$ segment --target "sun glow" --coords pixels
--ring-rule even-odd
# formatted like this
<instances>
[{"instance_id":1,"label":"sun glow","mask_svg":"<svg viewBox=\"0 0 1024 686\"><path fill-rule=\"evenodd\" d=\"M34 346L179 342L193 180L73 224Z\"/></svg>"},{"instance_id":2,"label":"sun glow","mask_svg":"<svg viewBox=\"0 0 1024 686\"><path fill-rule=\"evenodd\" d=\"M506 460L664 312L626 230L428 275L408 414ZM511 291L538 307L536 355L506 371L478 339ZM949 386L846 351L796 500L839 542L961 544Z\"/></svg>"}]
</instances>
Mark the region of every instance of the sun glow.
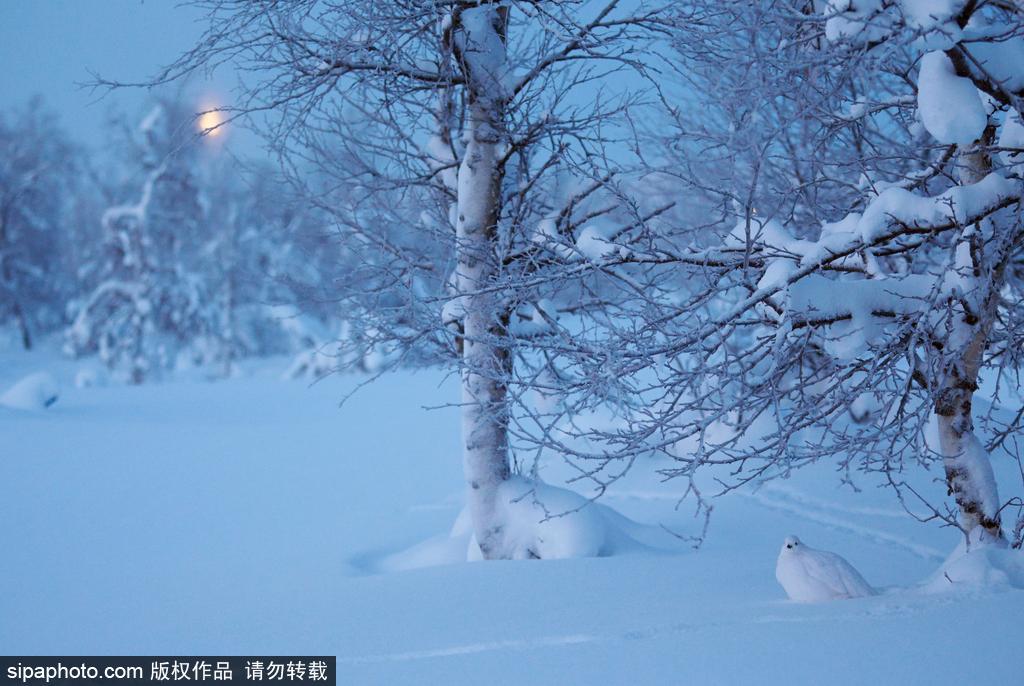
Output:
<instances>
[{"instance_id":1,"label":"sun glow","mask_svg":"<svg viewBox=\"0 0 1024 686\"><path fill-rule=\"evenodd\" d=\"M224 133L226 119L223 112L212 108L208 108L199 115L197 122L197 128L201 134L212 137L220 136Z\"/></svg>"}]
</instances>

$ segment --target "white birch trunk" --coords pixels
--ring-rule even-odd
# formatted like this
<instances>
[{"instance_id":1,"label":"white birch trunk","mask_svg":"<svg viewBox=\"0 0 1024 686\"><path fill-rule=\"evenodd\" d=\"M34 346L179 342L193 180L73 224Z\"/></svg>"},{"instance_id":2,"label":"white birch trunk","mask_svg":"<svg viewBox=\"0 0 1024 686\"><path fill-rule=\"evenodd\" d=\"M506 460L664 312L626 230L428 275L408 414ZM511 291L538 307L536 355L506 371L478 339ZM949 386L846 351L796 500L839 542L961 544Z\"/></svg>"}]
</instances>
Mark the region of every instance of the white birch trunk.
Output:
<instances>
[{"instance_id":1,"label":"white birch trunk","mask_svg":"<svg viewBox=\"0 0 1024 686\"><path fill-rule=\"evenodd\" d=\"M935 411L939 432L939 451L943 458L948 491L954 498L960 511L961 526L969 535L979 526L990 538L1003 539L999 514L999 499L994 475L989 457L973 431L972 400L976 385L978 364L986 332L978 331L965 351L958 353L959 358L954 362L935 403Z\"/></svg>"},{"instance_id":2,"label":"white birch trunk","mask_svg":"<svg viewBox=\"0 0 1024 686\"><path fill-rule=\"evenodd\" d=\"M999 511L999 499L994 474L988 454L974 433L972 406L987 339L995 319L998 293L1002 282L1003 260L1001 255L984 255L981 238L982 224L965 228L960 235L950 278L961 294L962 304L951 311L953 319L945 344L943 372L934 407L939 432L939 451L943 459L949 495L953 496L960 512L961 527L970 536L979 526L988 538L1003 540ZM961 181L966 184L979 182L991 169L990 161L977 145L961 152ZM989 250L999 251L1000 239L989 242Z\"/></svg>"},{"instance_id":3,"label":"white birch trunk","mask_svg":"<svg viewBox=\"0 0 1024 686\"><path fill-rule=\"evenodd\" d=\"M507 424L507 382L511 358L505 345L507 320L497 293L481 292L492 284L497 271L496 239L500 207L501 170L499 160L503 138L502 94L495 92L495 75L504 60L495 60L494 43L496 35L504 48L502 18L492 5L463 12L463 23L458 48L470 91L466 149L458 171L457 192L457 285L465 309L463 322L462 417L463 463L468 489L468 502L477 542L485 559L509 557L497 500L499 487L510 475Z\"/></svg>"}]
</instances>

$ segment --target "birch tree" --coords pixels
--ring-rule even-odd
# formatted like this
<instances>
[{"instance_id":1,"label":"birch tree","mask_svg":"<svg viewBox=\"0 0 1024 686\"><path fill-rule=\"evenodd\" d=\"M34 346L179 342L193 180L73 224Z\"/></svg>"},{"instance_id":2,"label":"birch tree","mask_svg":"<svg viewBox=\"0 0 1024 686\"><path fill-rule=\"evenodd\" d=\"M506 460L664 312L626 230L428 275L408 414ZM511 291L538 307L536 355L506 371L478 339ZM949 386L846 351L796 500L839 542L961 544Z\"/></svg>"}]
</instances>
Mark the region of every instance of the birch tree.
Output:
<instances>
[{"instance_id":1,"label":"birch tree","mask_svg":"<svg viewBox=\"0 0 1024 686\"><path fill-rule=\"evenodd\" d=\"M625 460L645 446L668 455L675 463L665 475L691 479L701 468L714 471L726 491L753 480L783 475L807 463L831 459L847 480L856 470L881 474L917 516L957 525L974 540L1006 540L1005 513L1020 502L1000 499L988 453L999 447L1020 458L1013 441L1023 416L985 413L991 440L984 445L976 428L979 392L989 408L1014 399L1021 340L1021 178L1024 15L1019 4L995 2L837 2L691 2L672 19L674 51L665 58L684 88L662 94L675 129L644 154L653 178L689 197L690 215L678 217L674 238L601 265L608 272L648 263L689 275L684 297L644 287L629 310L642 316L612 338L625 353L624 382L651 409L631 415L629 429L609 437ZM953 506L932 504L904 475L936 463L941 465Z\"/></svg>"},{"instance_id":2,"label":"birch tree","mask_svg":"<svg viewBox=\"0 0 1024 686\"><path fill-rule=\"evenodd\" d=\"M539 541L511 533L501 491L518 467L512 441L536 416L527 405L527 392L541 384L539 370L565 346L555 322L564 312L588 310L579 283L588 270L580 268L582 231L603 221L643 221L606 200L617 192L608 147L629 134L620 117L637 100L620 80L644 67L636 58L660 14L644 3L580 2L355 2L339 4L308 0L267 4L221 0L197 3L208 10L209 28L194 48L154 80L159 84L229 60L247 74L233 116L245 115L260 128L310 203L329 214L343 250L355 258L326 290L357 329L349 339L365 346L387 347L396 365L416 356L453 361L461 376L463 466L476 541L484 558L542 557Z\"/></svg>"},{"instance_id":3,"label":"birch tree","mask_svg":"<svg viewBox=\"0 0 1024 686\"><path fill-rule=\"evenodd\" d=\"M66 351L77 356L97 352L106 365L136 384L175 366L178 354L202 328L199 322L200 280L196 274L195 248L202 229L202 213L195 171L195 149L180 148L188 133L189 118L178 104L168 101L155 105L136 129L129 129L123 140L129 176L122 193L125 200L108 208L102 213L103 255L79 275L90 285L72 305L73 319L66 333Z\"/></svg>"}]
</instances>

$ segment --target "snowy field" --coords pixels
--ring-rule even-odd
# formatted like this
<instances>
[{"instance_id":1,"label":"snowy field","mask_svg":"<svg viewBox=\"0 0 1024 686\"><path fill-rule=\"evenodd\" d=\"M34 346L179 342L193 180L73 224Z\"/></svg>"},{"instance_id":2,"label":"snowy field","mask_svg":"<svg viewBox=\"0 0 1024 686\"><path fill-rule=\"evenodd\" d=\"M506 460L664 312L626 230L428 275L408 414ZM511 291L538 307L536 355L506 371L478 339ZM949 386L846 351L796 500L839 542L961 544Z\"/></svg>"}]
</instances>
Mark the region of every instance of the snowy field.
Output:
<instances>
[{"instance_id":1,"label":"snowy field","mask_svg":"<svg viewBox=\"0 0 1024 686\"><path fill-rule=\"evenodd\" d=\"M958 533L912 522L885 493L864 482L860 494L841 488L829 465L717 501L707 544L697 553L682 544L605 558L452 564L384 573L384 559L450 529L463 503L455 411L422 409L455 400L458 387L435 372L388 376L364 389L340 410L337 402L360 377L336 377L316 385L279 379L286 360L266 361L232 382L180 381L136 387L74 388L77 364L50 356L5 353L0 359L0 390L39 368L51 371L63 386L60 400L46 411L0 410L0 646L6 654L337 654L340 684L907 684L1020 683L1024 590L964 587L936 593L918 588L957 544ZM806 605L789 602L773 575L783 537L792 532L814 546L842 552L882 594L872 598ZM603 501L638 522L690 532L698 528L688 505L674 509L683 485L659 483L650 464L640 466ZM1013 465L997 461L997 471L1011 486ZM553 468L543 475L553 484L562 478Z\"/></svg>"}]
</instances>

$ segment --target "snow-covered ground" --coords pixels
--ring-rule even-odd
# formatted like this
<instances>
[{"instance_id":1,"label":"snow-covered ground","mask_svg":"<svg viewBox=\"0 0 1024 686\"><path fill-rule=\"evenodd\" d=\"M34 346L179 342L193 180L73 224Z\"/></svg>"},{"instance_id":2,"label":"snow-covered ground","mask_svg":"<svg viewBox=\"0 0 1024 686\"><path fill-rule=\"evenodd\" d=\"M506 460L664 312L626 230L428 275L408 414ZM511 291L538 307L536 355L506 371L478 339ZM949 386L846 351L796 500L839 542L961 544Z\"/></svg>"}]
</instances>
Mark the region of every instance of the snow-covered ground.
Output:
<instances>
[{"instance_id":1,"label":"snow-covered ground","mask_svg":"<svg viewBox=\"0 0 1024 686\"><path fill-rule=\"evenodd\" d=\"M607 558L454 564L382 573L383 559L451 528L462 506L456 411L421 409L457 399L457 387L438 373L407 373L381 378L339 409L338 400L361 378L340 376L315 385L278 379L288 361L262 362L231 382L179 381L143 386L73 386L80 365L48 355L1 354L0 392L31 372L48 371L62 384L61 396L49 409L0 409L0 651L9 654L337 654L340 684L905 684L1020 683L1024 590L962 587L940 594L916 589L958 543L958 533L914 522L868 482L859 494L840 487L830 465L716 501L709 539L699 553L681 545L671 551L639 550ZM842 553L881 593L875 597L807 605L789 602L774 577L776 555L790 532L812 546ZM697 529L688 505L675 509L683 484L659 484L651 465L641 465L602 501L637 521L687 531ZM998 462L996 471L1011 485L1014 465ZM557 469L543 475L559 484Z\"/></svg>"}]
</instances>

